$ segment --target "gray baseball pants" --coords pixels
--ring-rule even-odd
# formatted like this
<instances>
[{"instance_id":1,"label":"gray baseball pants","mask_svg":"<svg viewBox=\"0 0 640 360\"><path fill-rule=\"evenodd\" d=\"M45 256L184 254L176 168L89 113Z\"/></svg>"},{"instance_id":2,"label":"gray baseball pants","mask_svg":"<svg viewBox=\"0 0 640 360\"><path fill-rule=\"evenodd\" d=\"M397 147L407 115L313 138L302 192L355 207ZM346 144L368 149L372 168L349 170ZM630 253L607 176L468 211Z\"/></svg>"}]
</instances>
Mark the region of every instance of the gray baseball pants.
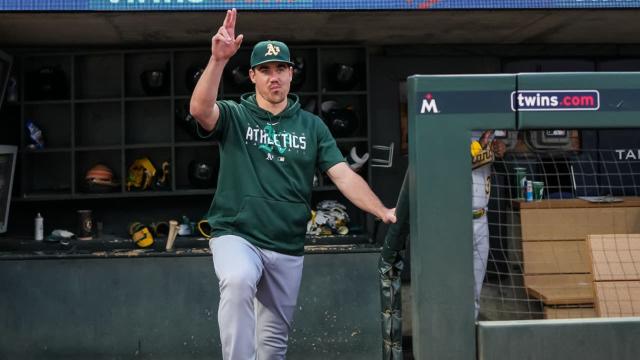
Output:
<instances>
[{"instance_id":1,"label":"gray baseball pants","mask_svg":"<svg viewBox=\"0 0 640 360\"><path fill-rule=\"evenodd\" d=\"M218 312L218 320L224 360L268 360L285 359L288 337L292 324L303 268L303 256L292 256L258 248L242 238L234 235L227 235L211 239L209 244L212 252L215 272L219 281L220 297Z\"/></svg>"},{"instance_id":2,"label":"gray baseball pants","mask_svg":"<svg viewBox=\"0 0 640 360\"><path fill-rule=\"evenodd\" d=\"M474 283L475 299L475 318L477 319L479 313L480 303L480 297L483 283L486 271L489 249L489 231L487 218L486 214L480 218L473 220L473 247Z\"/></svg>"}]
</instances>

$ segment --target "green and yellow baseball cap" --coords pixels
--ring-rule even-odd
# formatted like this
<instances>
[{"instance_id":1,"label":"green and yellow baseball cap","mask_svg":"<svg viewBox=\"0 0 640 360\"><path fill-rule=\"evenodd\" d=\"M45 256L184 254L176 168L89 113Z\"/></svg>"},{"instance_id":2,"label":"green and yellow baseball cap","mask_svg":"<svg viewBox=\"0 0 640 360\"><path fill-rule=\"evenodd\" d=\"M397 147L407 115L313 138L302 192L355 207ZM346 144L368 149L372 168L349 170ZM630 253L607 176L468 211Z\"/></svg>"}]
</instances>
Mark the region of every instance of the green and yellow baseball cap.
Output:
<instances>
[{"instance_id":1,"label":"green and yellow baseball cap","mask_svg":"<svg viewBox=\"0 0 640 360\"><path fill-rule=\"evenodd\" d=\"M290 59L290 54L289 49L284 42L268 40L266 41L261 41L254 46L251 56L250 65L253 68L258 65L270 62L283 62L292 65L294 64Z\"/></svg>"}]
</instances>

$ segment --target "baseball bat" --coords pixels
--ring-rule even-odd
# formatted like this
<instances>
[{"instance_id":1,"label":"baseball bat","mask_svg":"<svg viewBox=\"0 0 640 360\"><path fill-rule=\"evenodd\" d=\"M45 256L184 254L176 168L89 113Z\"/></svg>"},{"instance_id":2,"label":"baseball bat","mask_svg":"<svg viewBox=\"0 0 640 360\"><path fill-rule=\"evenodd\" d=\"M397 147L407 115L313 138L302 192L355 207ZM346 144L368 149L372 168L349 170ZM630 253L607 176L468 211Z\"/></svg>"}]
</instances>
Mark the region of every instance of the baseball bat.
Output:
<instances>
[{"instance_id":1,"label":"baseball bat","mask_svg":"<svg viewBox=\"0 0 640 360\"><path fill-rule=\"evenodd\" d=\"M177 234L178 226L178 222L174 220L170 220L169 223L170 224L169 229L166 246L166 251L173 251L173 245Z\"/></svg>"}]
</instances>

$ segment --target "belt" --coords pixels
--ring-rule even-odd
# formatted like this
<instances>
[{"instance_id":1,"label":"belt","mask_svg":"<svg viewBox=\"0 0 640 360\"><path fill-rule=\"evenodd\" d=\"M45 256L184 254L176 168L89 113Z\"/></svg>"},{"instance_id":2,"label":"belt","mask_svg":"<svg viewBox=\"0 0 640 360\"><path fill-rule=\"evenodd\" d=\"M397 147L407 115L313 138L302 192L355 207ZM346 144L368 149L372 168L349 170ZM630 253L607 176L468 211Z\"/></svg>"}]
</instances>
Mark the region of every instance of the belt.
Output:
<instances>
[{"instance_id":1,"label":"belt","mask_svg":"<svg viewBox=\"0 0 640 360\"><path fill-rule=\"evenodd\" d=\"M486 214L486 210L483 208L479 208L481 209L475 209L472 211L473 217L473 219L478 219L482 217Z\"/></svg>"}]
</instances>

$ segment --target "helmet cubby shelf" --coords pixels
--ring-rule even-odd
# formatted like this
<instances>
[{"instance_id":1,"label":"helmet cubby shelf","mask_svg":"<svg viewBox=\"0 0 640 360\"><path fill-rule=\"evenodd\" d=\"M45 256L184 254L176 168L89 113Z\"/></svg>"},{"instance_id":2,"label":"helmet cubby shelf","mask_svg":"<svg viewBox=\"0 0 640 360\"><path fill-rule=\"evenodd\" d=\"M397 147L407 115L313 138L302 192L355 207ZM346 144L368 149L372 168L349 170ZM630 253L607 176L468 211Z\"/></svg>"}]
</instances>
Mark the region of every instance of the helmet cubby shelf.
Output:
<instances>
[{"instance_id":1,"label":"helmet cubby shelf","mask_svg":"<svg viewBox=\"0 0 640 360\"><path fill-rule=\"evenodd\" d=\"M214 139L199 139L188 110L191 92L210 57L210 49L203 47L124 50L74 50L62 52L27 52L15 54L14 71L19 84L19 97L11 112L16 125L10 128L19 140L20 158L14 199L20 201L143 197L214 194L219 161L218 144ZM369 142L367 79L367 47L342 45L295 46L290 47L295 64L291 92L299 95L302 108L320 116L331 130L345 156L351 147L357 147L359 153L368 152ZM247 72L251 46L241 48L225 69L219 91L219 99L238 100L243 93L252 91L253 87ZM158 177L167 165L169 178L159 187L153 184L143 189L132 183L131 167L139 159L148 159ZM314 191L327 198L339 196L335 187L322 176ZM27 123L33 123L40 132L43 146L34 146L34 133L27 129ZM368 180L370 168L366 165L359 173ZM96 174L102 174L104 178L95 180Z\"/></svg>"}]
</instances>

